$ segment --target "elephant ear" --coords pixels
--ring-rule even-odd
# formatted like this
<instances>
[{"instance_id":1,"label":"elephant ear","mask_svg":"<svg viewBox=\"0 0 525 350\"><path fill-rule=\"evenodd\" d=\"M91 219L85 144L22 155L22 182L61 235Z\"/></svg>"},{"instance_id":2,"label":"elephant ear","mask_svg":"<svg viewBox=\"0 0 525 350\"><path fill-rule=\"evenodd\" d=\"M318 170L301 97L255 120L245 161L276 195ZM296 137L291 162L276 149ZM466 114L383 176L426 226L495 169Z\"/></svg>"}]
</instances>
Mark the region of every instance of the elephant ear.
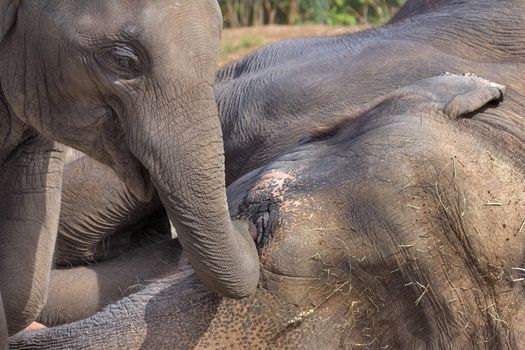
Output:
<instances>
[{"instance_id":1,"label":"elephant ear","mask_svg":"<svg viewBox=\"0 0 525 350\"><path fill-rule=\"evenodd\" d=\"M419 96L423 97L440 109L446 116L452 119L457 119L463 117L467 117L473 113L482 109L487 106L490 102L498 102L502 100L506 90L505 86L490 81L472 74L468 73L462 75L446 73L446 74L425 79L420 81L415 84L401 90L404 94Z\"/></svg>"},{"instance_id":2,"label":"elephant ear","mask_svg":"<svg viewBox=\"0 0 525 350\"><path fill-rule=\"evenodd\" d=\"M466 118L488 106L489 103L502 101L507 87L469 73L461 75L447 73L442 75L421 80L414 84L397 90L388 95L379 97L349 113L344 113L340 116L321 123L312 129L310 136L302 140L302 144L335 135L344 125L361 117L388 101L394 101L402 97L417 97L416 104L421 106L425 105L444 114L448 118L453 119ZM404 112L410 112L414 104L400 104L401 108L407 108Z\"/></svg>"},{"instance_id":3,"label":"elephant ear","mask_svg":"<svg viewBox=\"0 0 525 350\"><path fill-rule=\"evenodd\" d=\"M502 100L506 90L505 86L493 82L469 73L460 75L458 74L445 73L445 74L421 80L413 85L399 90L404 95L411 95L423 97L444 113L448 117L452 119L456 119L469 116L473 113L485 108L491 102L498 102Z\"/></svg>"},{"instance_id":4,"label":"elephant ear","mask_svg":"<svg viewBox=\"0 0 525 350\"><path fill-rule=\"evenodd\" d=\"M21 0L1 0L0 5L0 42L2 42L4 38L15 24L17 16L17 12L21 2Z\"/></svg>"},{"instance_id":5,"label":"elephant ear","mask_svg":"<svg viewBox=\"0 0 525 350\"><path fill-rule=\"evenodd\" d=\"M457 93L452 99L445 103L444 112L449 118L456 119L462 117L467 117L473 113L482 109L492 102L498 102L502 100L506 90L505 86L484 79L470 74L465 75L449 75L442 77L449 80L447 87L450 92Z\"/></svg>"}]
</instances>

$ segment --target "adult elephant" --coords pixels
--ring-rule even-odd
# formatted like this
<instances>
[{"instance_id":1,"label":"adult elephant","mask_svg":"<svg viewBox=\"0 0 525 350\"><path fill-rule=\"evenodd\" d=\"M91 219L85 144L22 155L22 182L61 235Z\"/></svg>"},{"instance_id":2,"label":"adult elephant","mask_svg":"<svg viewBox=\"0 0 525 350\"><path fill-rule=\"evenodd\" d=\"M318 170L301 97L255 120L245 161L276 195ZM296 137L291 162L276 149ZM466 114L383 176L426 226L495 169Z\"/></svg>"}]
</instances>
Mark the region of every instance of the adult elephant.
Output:
<instances>
[{"instance_id":1,"label":"adult elephant","mask_svg":"<svg viewBox=\"0 0 525 350\"><path fill-rule=\"evenodd\" d=\"M248 219L256 224L261 258L261 284L254 296L242 300L222 299L204 288L188 268L108 307L89 319L51 329L25 334L11 341L12 349L226 349L520 349L524 347L525 313L519 267L523 264L524 240L518 233L523 219L525 170L523 158L515 158L515 150L523 151L525 145L502 129L491 126L486 117L508 119L513 106L505 99L497 106L505 90L503 86L472 76L445 75L423 80L375 99L359 109L342 109L337 118L315 130L311 136L270 162L235 181L228 189L230 209L235 217ZM512 135L522 136L523 129L515 127Z\"/></svg>"},{"instance_id":2,"label":"adult elephant","mask_svg":"<svg viewBox=\"0 0 525 350\"><path fill-rule=\"evenodd\" d=\"M13 334L27 326L38 314L45 303L60 208L63 155L57 141L81 150L114 169L133 195L143 200L151 197L154 187L179 234L179 240L198 273L213 291L233 297L245 297L256 288L259 270L258 259L252 238L230 219L226 199L221 131L213 91L213 83L222 21L217 1L28 1L3 0L0 4L0 186L0 286L9 334ZM0 316L1 333L5 332L5 323Z\"/></svg>"},{"instance_id":3,"label":"adult elephant","mask_svg":"<svg viewBox=\"0 0 525 350\"><path fill-rule=\"evenodd\" d=\"M409 1L389 25L349 35L331 37L290 40L268 46L220 70L217 75L215 91L224 138L227 184L274 159L304 138L321 123L331 121L347 108L356 109L402 86L445 72L470 72L505 84L509 87L504 118L481 113L480 118L490 125L514 135L517 126L521 128L523 92L521 63L525 58L523 1L511 0L497 2L482 0L461 1L447 0ZM78 263L105 255L107 237L131 224L129 213L136 221L149 214L160 204L143 203L129 196L124 186L106 170L101 188L100 169L81 162L72 167L95 169L91 180L85 170L80 177L71 170L66 187L57 258L63 264ZM88 287L100 292L101 296L82 303L67 289L62 288L64 279L75 280L75 270L61 271L54 276L54 296L61 303L49 303L43 321L52 324L70 321L91 313L103 304L115 299L118 291L137 280L128 275L112 287L102 283L110 278L99 273L100 265L89 269L89 284L77 279L76 290L84 290ZM520 153L512 146L513 157L520 159ZM68 317L67 313L74 310L74 317ZM147 279L156 273L144 273ZM110 299L103 297L112 290ZM123 271L134 270L124 266Z\"/></svg>"}]
</instances>

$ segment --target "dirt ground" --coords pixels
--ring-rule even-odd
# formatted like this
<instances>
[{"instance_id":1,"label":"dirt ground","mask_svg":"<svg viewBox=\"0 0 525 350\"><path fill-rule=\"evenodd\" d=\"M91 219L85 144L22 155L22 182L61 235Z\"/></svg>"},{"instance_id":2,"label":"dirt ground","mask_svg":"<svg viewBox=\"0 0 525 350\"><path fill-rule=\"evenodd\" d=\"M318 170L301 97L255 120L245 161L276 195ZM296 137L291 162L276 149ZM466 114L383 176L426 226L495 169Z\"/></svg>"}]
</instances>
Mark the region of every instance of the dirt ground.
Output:
<instances>
[{"instance_id":1,"label":"dirt ground","mask_svg":"<svg viewBox=\"0 0 525 350\"><path fill-rule=\"evenodd\" d=\"M271 26L225 29L223 35L220 62L220 66L237 59L241 58L259 47L278 41L291 38L319 36L336 35L354 32L367 28L362 26L361 27L310 25L295 26L277 25Z\"/></svg>"}]
</instances>

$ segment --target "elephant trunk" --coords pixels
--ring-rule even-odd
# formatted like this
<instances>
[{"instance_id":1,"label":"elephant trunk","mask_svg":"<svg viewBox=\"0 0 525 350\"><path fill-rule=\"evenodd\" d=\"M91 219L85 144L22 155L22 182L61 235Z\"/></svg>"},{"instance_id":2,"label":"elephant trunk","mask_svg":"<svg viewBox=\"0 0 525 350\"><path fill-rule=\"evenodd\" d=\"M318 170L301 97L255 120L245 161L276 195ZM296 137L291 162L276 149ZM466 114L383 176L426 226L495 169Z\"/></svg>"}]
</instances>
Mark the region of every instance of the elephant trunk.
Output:
<instances>
[{"instance_id":1,"label":"elephant trunk","mask_svg":"<svg viewBox=\"0 0 525 350\"><path fill-rule=\"evenodd\" d=\"M246 297L255 290L259 277L259 261L254 242L248 232L230 219L227 202L225 185L224 152L221 128L212 83L201 83L186 91L183 96L162 101L157 100L152 109L139 113L138 123L147 123L132 128L128 138L132 151L136 157L148 171L151 181L167 211L169 217L177 231L179 240L197 274L206 286L213 291L225 296L236 298Z\"/></svg>"}]
</instances>

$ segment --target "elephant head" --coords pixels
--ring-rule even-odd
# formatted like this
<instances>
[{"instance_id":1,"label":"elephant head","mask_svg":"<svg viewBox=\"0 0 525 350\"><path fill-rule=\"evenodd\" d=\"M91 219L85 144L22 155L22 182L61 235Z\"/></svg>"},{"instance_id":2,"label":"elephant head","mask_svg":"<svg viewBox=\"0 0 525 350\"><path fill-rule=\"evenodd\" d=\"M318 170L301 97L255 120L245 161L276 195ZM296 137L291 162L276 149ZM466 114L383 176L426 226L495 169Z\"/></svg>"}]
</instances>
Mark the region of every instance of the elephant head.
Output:
<instances>
[{"instance_id":1,"label":"elephant head","mask_svg":"<svg viewBox=\"0 0 525 350\"><path fill-rule=\"evenodd\" d=\"M229 297L243 297L253 291L258 283L259 265L254 243L246 228L231 221L226 200L222 135L214 97L213 86L222 22L217 0L160 0L150 1L128 0L102 0L74 1L56 0L36 1L4 0L0 5L0 84L6 101L16 118L46 137L78 149L113 168L137 197L147 199L156 190L177 230L180 241L199 276L210 289Z\"/></svg>"}]
</instances>

